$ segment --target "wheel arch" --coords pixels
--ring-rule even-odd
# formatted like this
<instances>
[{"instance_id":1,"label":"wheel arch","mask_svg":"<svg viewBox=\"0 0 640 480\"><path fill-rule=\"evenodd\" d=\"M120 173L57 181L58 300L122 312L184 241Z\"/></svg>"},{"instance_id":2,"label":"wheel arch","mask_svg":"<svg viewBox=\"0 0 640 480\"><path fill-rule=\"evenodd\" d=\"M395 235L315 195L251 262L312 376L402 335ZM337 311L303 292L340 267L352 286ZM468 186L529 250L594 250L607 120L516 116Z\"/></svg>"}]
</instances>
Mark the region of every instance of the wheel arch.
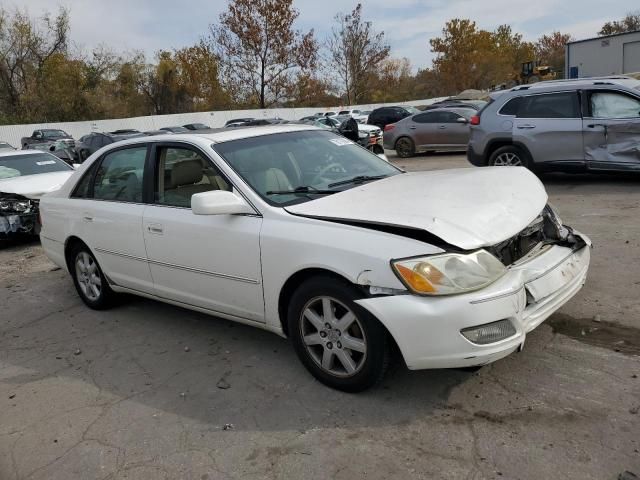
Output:
<instances>
[{"instance_id":1,"label":"wheel arch","mask_svg":"<svg viewBox=\"0 0 640 480\"><path fill-rule=\"evenodd\" d=\"M305 281L316 276L332 277L339 281L346 282L359 288L361 287L342 275L334 271L323 268L314 267L302 269L291 275L285 282L280 290L278 301L278 314L283 333L288 337L289 333L288 331L287 312L288 305L291 298L297 287Z\"/></svg>"},{"instance_id":2,"label":"wheel arch","mask_svg":"<svg viewBox=\"0 0 640 480\"><path fill-rule=\"evenodd\" d=\"M414 145L414 148L417 148L415 142L408 134L404 133L405 134L401 134L397 139L396 137L393 148L395 150L397 147L397 143L402 139L406 138L410 140Z\"/></svg>"},{"instance_id":3,"label":"wheel arch","mask_svg":"<svg viewBox=\"0 0 640 480\"><path fill-rule=\"evenodd\" d=\"M319 276L331 277L339 281L347 283L362 291L364 296L368 295L364 286L355 283L344 276L334 271L323 268L306 268L295 273L288 278L281 288L278 300L278 314L282 330L285 336L289 336L287 316L287 310L289 301L298 286L308 279ZM397 342L385 324L379 320L378 321L386 331L389 343L394 352L400 352Z\"/></svg>"},{"instance_id":4,"label":"wheel arch","mask_svg":"<svg viewBox=\"0 0 640 480\"><path fill-rule=\"evenodd\" d=\"M490 141L487 146L484 156L486 166L489 165L489 160L491 156L496 150L505 146L514 146L519 148L533 161L531 153L527 147L521 142L511 140L513 139L502 138L498 138Z\"/></svg>"},{"instance_id":5,"label":"wheel arch","mask_svg":"<svg viewBox=\"0 0 640 480\"><path fill-rule=\"evenodd\" d=\"M64 255L67 268L70 273L72 271L73 263L73 258L71 258L71 254L74 248L78 246L84 246L90 249L88 245L83 240L76 236L71 236L66 239L64 249Z\"/></svg>"}]
</instances>

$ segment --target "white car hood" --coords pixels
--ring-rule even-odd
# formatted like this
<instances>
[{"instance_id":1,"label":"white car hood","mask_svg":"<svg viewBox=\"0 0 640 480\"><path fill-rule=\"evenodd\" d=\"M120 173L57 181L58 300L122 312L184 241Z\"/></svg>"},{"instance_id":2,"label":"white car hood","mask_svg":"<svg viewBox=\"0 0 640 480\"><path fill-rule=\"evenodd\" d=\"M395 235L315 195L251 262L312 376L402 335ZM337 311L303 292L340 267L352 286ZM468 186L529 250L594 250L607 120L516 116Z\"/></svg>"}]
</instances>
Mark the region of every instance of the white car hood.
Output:
<instances>
[{"instance_id":1,"label":"white car hood","mask_svg":"<svg viewBox=\"0 0 640 480\"><path fill-rule=\"evenodd\" d=\"M45 194L59 189L74 172L72 169L68 171L64 171L22 176L4 179L0 179L0 193L21 195L31 199L38 199Z\"/></svg>"},{"instance_id":2,"label":"white car hood","mask_svg":"<svg viewBox=\"0 0 640 480\"><path fill-rule=\"evenodd\" d=\"M540 214L547 202L547 194L542 184L534 174L522 167L487 167L401 174L352 188L343 192L285 208L292 214L324 219L399 226L426 231L452 245L467 250L494 245L519 233Z\"/></svg>"},{"instance_id":3,"label":"white car hood","mask_svg":"<svg viewBox=\"0 0 640 480\"><path fill-rule=\"evenodd\" d=\"M366 132L370 132L376 130L381 130L380 128L374 125L364 124L358 124L358 129L361 131Z\"/></svg>"}]
</instances>

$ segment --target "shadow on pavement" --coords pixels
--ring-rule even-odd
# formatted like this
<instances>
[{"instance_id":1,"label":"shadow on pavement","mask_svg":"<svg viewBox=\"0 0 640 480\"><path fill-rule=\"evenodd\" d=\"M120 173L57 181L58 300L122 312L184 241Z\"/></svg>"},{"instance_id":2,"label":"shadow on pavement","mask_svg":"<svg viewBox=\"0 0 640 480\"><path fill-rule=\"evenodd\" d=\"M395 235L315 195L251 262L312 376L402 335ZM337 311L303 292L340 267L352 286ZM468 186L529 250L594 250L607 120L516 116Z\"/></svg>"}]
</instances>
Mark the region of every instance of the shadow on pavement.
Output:
<instances>
[{"instance_id":1,"label":"shadow on pavement","mask_svg":"<svg viewBox=\"0 0 640 480\"><path fill-rule=\"evenodd\" d=\"M392 368L381 386L362 394L354 395L334 391L315 381L299 362L287 340L268 332L149 300L126 296L119 307L100 312L90 310L80 302L67 275L59 271L31 277L27 289L12 290L0 288L0 300L7 305L0 328L0 347L2 363L25 372L4 380L16 386L63 377L96 388L101 395L115 400L128 399L146 406L213 425L234 424L237 430L284 430L342 426L403 425L445 403L452 388L470 378L471 373L452 370L409 372L402 364Z\"/></svg>"}]
</instances>

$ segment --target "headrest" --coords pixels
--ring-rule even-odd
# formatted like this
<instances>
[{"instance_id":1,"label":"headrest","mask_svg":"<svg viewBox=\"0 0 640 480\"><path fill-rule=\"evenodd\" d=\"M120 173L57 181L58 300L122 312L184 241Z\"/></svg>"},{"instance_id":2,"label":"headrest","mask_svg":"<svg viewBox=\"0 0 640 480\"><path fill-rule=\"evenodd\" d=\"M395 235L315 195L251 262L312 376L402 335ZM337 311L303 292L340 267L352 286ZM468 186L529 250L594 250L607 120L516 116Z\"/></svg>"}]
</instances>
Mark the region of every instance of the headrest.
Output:
<instances>
[{"instance_id":1,"label":"headrest","mask_svg":"<svg viewBox=\"0 0 640 480\"><path fill-rule=\"evenodd\" d=\"M203 167L200 160L189 160L185 161L182 161L175 164L171 172L171 183L174 188L187 185L192 185L201 181L203 176Z\"/></svg>"}]
</instances>

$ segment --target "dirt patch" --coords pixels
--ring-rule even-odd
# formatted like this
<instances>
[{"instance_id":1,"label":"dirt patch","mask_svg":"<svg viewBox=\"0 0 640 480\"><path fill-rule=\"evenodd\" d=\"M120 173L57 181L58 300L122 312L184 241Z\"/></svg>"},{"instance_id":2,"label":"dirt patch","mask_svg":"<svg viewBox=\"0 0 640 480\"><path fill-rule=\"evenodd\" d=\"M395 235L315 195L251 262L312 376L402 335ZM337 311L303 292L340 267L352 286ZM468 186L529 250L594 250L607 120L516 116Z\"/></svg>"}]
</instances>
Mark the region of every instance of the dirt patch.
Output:
<instances>
[{"instance_id":1,"label":"dirt patch","mask_svg":"<svg viewBox=\"0 0 640 480\"><path fill-rule=\"evenodd\" d=\"M591 345L607 348L612 350L630 355L636 355L640 356L640 329L620 325L605 321L599 321L596 319L577 318L564 314L558 313L549 318L546 323L552 327L554 333L562 334Z\"/></svg>"},{"instance_id":2,"label":"dirt patch","mask_svg":"<svg viewBox=\"0 0 640 480\"><path fill-rule=\"evenodd\" d=\"M51 271L58 268L47 258L37 238L30 238L24 239L23 238L8 240L0 240L0 285L11 285L24 280L24 275L32 273L38 273Z\"/></svg>"}]
</instances>

